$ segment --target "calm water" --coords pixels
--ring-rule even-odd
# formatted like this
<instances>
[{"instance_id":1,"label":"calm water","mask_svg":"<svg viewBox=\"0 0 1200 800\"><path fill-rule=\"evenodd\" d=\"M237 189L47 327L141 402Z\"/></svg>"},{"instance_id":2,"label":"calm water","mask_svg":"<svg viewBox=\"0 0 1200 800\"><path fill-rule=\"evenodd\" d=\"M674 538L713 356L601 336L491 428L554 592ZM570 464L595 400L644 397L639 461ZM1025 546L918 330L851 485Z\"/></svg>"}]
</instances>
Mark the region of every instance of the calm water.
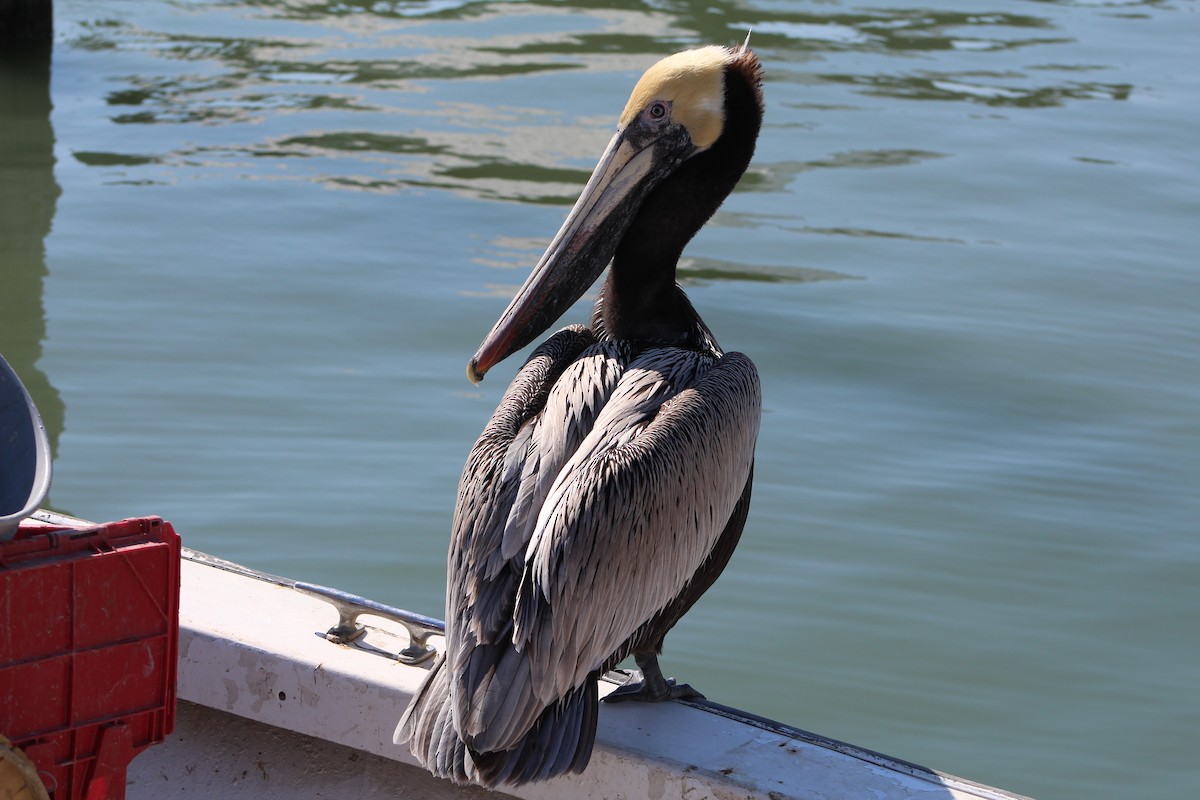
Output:
<instances>
[{"instance_id":1,"label":"calm water","mask_svg":"<svg viewBox=\"0 0 1200 800\"><path fill-rule=\"evenodd\" d=\"M464 364L560 222L608 137L636 76L660 55L702 43L739 41L749 26L766 70L769 109L757 157L739 190L689 249L680 275L723 345L751 354L763 375L765 403L754 504L744 541L727 574L668 640L664 666L718 699L832 736L1041 798L1177 798L1194 794L1200 729L1200 156L1200 10L1195 2L832 2L238 2L58 0L52 64L0 68L0 346L30 386L56 439L53 507L98 520L157 513L173 520L191 546L277 573L344 587L393 604L441 615L448 524L461 462L516 366L516 358L475 389L464 378Z\"/></svg>"}]
</instances>

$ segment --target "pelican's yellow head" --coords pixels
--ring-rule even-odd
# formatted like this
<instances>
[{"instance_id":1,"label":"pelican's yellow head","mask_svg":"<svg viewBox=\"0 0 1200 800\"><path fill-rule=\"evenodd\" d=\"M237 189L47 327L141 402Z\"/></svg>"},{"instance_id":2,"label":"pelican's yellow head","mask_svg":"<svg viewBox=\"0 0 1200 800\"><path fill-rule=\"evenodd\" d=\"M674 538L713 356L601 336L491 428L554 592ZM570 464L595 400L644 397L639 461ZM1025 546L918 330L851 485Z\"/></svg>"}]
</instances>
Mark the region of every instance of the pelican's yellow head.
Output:
<instances>
[{"instance_id":1,"label":"pelican's yellow head","mask_svg":"<svg viewBox=\"0 0 1200 800\"><path fill-rule=\"evenodd\" d=\"M725 74L728 67L748 52L712 45L667 56L648 69L637 83L619 120L619 127L624 128L644 114L657 116L664 113L686 129L693 145L700 150L710 147L722 133L725 119Z\"/></svg>"}]
</instances>

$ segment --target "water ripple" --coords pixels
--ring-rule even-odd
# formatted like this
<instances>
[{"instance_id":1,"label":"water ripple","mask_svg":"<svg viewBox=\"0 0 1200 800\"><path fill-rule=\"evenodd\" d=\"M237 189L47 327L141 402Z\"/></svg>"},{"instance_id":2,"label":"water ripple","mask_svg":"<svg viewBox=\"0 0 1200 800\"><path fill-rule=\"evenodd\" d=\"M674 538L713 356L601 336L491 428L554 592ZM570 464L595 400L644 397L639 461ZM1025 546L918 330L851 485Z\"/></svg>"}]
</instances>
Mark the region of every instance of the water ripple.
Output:
<instances>
[{"instance_id":1,"label":"water ripple","mask_svg":"<svg viewBox=\"0 0 1200 800\"><path fill-rule=\"evenodd\" d=\"M959 101L994 106L1024 108L1058 107L1068 100L1127 100L1133 91L1133 86L1126 83L1078 82L1030 87L1017 85L1015 81L1021 78L1020 74L975 72L971 73L924 73L913 75L823 75L823 79L831 83L850 84L866 95L912 100ZM1012 81L1005 86L983 81Z\"/></svg>"}]
</instances>

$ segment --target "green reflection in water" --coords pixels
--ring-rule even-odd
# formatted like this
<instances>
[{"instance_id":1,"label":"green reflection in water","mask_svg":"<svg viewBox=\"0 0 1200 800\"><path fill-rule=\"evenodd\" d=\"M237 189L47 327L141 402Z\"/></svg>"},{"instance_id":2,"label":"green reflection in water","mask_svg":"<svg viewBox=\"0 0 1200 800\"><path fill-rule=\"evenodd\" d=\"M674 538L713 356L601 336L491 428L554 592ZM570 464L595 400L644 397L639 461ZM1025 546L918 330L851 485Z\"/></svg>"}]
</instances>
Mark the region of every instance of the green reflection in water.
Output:
<instances>
[{"instance_id":1,"label":"green reflection in water","mask_svg":"<svg viewBox=\"0 0 1200 800\"><path fill-rule=\"evenodd\" d=\"M114 153L83 151L76 151L71 154L76 160L85 165L105 167L112 166L139 166L150 164L160 163L161 160L156 157Z\"/></svg>"},{"instance_id":2,"label":"green reflection in water","mask_svg":"<svg viewBox=\"0 0 1200 800\"><path fill-rule=\"evenodd\" d=\"M46 332L43 293L47 272L44 241L50 231L60 190L54 175L54 135L50 118L50 51L0 55L0 141L5 144L0 150L0 262L3 278L0 288L0 350L28 389L41 414L55 455L64 426L65 408L60 395L39 366Z\"/></svg>"},{"instance_id":3,"label":"green reflection in water","mask_svg":"<svg viewBox=\"0 0 1200 800\"><path fill-rule=\"evenodd\" d=\"M982 81L1011 81L1020 79L1021 75L980 72L965 73L926 73L908 76L884 75L822 75L827 82L850 84L861 87L864 94L898 99L952 101L975 103L991 106L1023 108L1041 108L1061 106L1068 100L1085 100L1104 99L1121 101L1128 99L1133 89L1132 85L1091 82L1069 82L1063 85L1025 87L1010 83L999 85Z\"/></svg>"},{"instance_id":4,"label":"green reflection in water","mask_svg":"<svg viewBox=\"0 0 1200 800\"><path fill-rule=\"evenodd\" d=\"M275 112L359 112L400 116L387 125L395 130L330 130L319 124L317 133L225 145L223 152L257 158L348 154L406 156L407 160L357 174L342 169L316 178L329 186L384 191L413 187L444 189L483 198L556 205L569 204L585 172L578 164L521 150L512 144L518 137L547 140L558 132L517 133L539 128L526 116L476 105L471 119L456 119L450 108L428 109L425 85L523 78L566 70L630 72L653 55L704 42L732 42L753 26L756 46L772 53L772 64L811 60L815 52L875 54L908 59L921 53L1012 50L1061 44L1071 39L1040 34L1056 27L1049 18L1030 14L897 8L863 9L769 7L750 10L737 3L712 4L615 2L561 3L284 2L218 4L232 17L255 19L254 35L237 36L157 30L134 19L88 21L71 45L91 50L115 47L150 48L164 63L163 74L134 76L105 96L118 124L230 125L262 121ZM1051 108L1072 100L1127 99L1130 84L1074 81L1032 84L1021 71L863 71L788 75L777 66L767 79L850 86L863 96L958 102L998 107ZM739 191L776 191L806 168L895 166L944 154L900 150L841 154L805 163L756 164ZM181 163L188 153L120 155L82 153L76 159L93 166ZM487 142L445 136L444 129L454 124L492 130ZM440 130L414 131L412 119L427 119L440 112ZM287 36L261 25L290 19L319 24L287 25ZM843 106L812 103L811 110L835 112ZM182 63L197 65L195 70L179 74Z\"/></svg>"},{"instance_id":5,"label":"green reflection in water","mask_svg":"<svg viewBox=\"0 0 1200 800\"><path fill-rule=\"evenodd\" d=\"M345 132L289 137L276 143L278 150L258 152L254 155L310 155L326 151L359 152L366 151L399 154L415 154L436 155L451 152L449 147L430 144L428 140L416 137L368 132ZM288 151L282 154L279 150Z\"/></svg>"},{"instance_id":6,"label":"green reflection in water","mask_svg":"<svg viewBox=\"0 0 1200 800\"><path fill-rule=\"evenodd\" d=\"M686 257L679 262L678 273L679 282L685 286L699 286L714 282L737 281L776 284L795 284L821 281L857 279L853 276L834 271L799 267L779 267L759 265L747 265L706 257Z\"/></svg>"}]
</instances>

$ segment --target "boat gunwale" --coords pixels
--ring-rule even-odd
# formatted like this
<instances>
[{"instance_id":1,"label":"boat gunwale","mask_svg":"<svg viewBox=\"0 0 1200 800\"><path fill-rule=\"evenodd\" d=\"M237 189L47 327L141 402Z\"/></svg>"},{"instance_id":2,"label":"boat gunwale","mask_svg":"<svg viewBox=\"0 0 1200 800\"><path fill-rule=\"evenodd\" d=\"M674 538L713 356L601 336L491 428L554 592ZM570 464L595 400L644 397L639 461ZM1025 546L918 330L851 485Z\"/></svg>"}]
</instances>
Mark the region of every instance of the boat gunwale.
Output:
<instances>
[{"instance_id":1,"label":"boat gunwale","mask_svg":"<svg viewBox=\"0 0 1200 800\"><path fill-rule=\"evenodd\" d=\"M672 700L673 705L682 706L780 737L780 744L791 742L810 746L949 791L955 797L965 796L985 800L1030 800L1030 798L930 768L706 699ZM288 590L336 608L323 594L306 591L305 586L320 586L286 578L220 558L185 546L181 553L182 559L195 565ZM364 601L360 614L403 623L408 620L444 631L444 624L439 620L338 591L343 602L350 598ZM75 528L93 525L88 521L42 509L29 518L34 524ZM338 647L389 659L398 666L427 669L428 665L408 664L397 658L396 653L359 641L334 643ZM609 684L619 685L627 675L622 670L615 670L602 678ZM393 631L373 625L366 628L399 640L402 636ZM229 639L234 647L257 649L256 643ZM314 733L280 724L279 727L334 741ZM764 791L764 797L788 797L793 795ZM295 660L297 656L281 653L272 654L283 660ZM392 755L366 748L369 752L395 759ZM664 755L646 755L647 759L670 759ZM248 716L231 709L225 709L226 713ZM191 697L185 698L180 698L208 705ZM181 647L181 667L185 650ZM208 636L221 636L207 631Z\"/></svg>"}]
</instances>

